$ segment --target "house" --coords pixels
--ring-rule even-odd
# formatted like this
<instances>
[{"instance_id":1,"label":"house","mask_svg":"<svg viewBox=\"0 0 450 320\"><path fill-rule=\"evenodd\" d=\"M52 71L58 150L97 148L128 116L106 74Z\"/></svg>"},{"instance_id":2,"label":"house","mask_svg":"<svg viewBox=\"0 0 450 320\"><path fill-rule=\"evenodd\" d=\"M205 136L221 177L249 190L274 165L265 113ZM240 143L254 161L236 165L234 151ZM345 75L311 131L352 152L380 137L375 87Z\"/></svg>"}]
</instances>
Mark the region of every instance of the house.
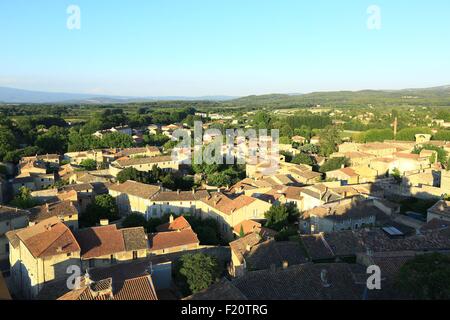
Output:
<instances>
[{"instance_id":1,"label":"house","mask_svg":"<svg viewBox=\"0 0 450 320\"><path fill-rule=\"evenodd\" d=\"M273 240L277 233L276 231L262 226L262 224L256 221L252 220L245 220L240 223L234 226L233 228L233 232L236 237L240 237L243 233L244 236L252 233L256 233L260 235L260 237L264 240Z\"/></svg>"},{"instance_id":2,"label":"house","mask_svg":"<svg viewBox=\"0 0 450 320\"><path fill-rule=\"evenodd\" d=\"M431 134L416 134L415 137L416 143L420 144L425 143L427 143L431 140L432 136Z\"/></svg>"},{"instance_id":3,"label":"house","mask_svg":"<svg viewBox=\"0 0 450 320\"><path fill-rule=\"evenodd\" d=\"M138 148L128 148L122 149L113 155L117 159L119 159L125 157L131 158L142 157L153 157L160 156L161 152L159 148L155 146L144 146L146 147Z\"/></svg>"},{"instance_id":4,"label":"house","mask_svg":"<svg viewBox=\"0 0 450 320\"><path fill-rule=\"evenodd\" d=\"M200 200L199 203L202 218L211 218L217 221L221 228L222 235L226 238L233 239L233 232L232 227L245 220L264 220L265 218L264 214L270 209L271 204L256 198L243 195L239 195L237 196L218 192L214 194L211 194L207 197Z\"/></svg>"},{"instance_id":5,"label":"house","mask_svg":"<svg viewBox=\"0 0 450 320\"><path fill-rule=\"evenodd\" d=\"M103 266L108 266L112 264L133 260L141 259L146 257L148 248L147 237L143 227L117 229L117 225L102 225L102 226L87 228L79 230L74 233L81 250L81 259L83 269Z\"/></svg>"},{"instance_id":6,"label":"house","mask_svg":"<svg viewBox=\"0 0 450 320\"><path fill-rule=\"evenodd\" d=\"M208 197L209 193L205 190L198 190L194 189L191 191L162 191L154 195L151 199L151 204L146 210L147 218L154 217L160 217L165 214L172 213L178 215L189 214L191 215L200 214L200 210L199 201L204 198Z\"/></svg>"},{"instance_id":7,"label":"house","mask_svg":"<svg viewBox=\"0 0 450 320\"><path fill-rule=\"evenodd\" d=\"M233 277L240 277L245 273L247 266L246 267L245 253L249 252L253 246L257 245L261 240L260 234L255 233L251 233L247 235L234 241L230 242L231 256L231 260L229 264L228 269L229 274Z\"/></svg>"},{"instance_id":8,"label":"house","mask_svg":"<svg viewBox=\"0 0 450 320\"><path fill-rule=\"evenodd\" d=\"M296 135L298 136L294 136L291 138L292 142L297 143L301 145L305 144L305 143L307 139L304 137L300 136Z\"/></svg>"},{"instance_id":9,"label":"house","mask_svg":"<svg viewBox=\"0 0 450 320\"><path fill-rule=\"evenodd\" d=\"M11 278L12 288L14 293L28 299L35 298L46 283L60 279L67 279L67 268L70 266L80 266L80 247L77 241L68 227L56 217L52 217L36 224L25 228L7 232L6 235L10 244L10 252Z\"/></svg>"},{"instance_id":10,"label":"house","mask_svg":"<svg viewBox=\"0 0 450 320\"><path fill-rule=\"evenodd\" d=\"M319 264L307 263L290 266L286 265L281 268L273 268L266 270L251 271L246 273L243 276L232 279L230 284L237 288L248 300L359 300L363 298L363 294L367 279L367 275L364 268L344 263L323 263ZM361 275L364 275L364 281L357 282Z\"/></svg>"},{"instance_id":11,"label":"house","mask_svg":"<svg viewBox=\"0 0 450 320\"><path fill-rule=\"evenodd\" d=\"M0 206L0 261L4 261L9 259L9 254L10 250L9 246L9 242L5 234L9 231L23 228L28 226L29 220L29 216L30 212L25 210L20 209L6 206Z\"/></svg>"},{"instance_id":12,"label":"house","mask_svg":"<svg viewBox=\"0 0 450 320\"><path fill-rule=\"evenodd\" d=\"M319 145L320 143L320 137L316 136L312 136L314 137L311 137L310 142L310 144L315 145Z\"/></svg>"},{"instance_id":13,"label":"house","mask_svg":"<svg viewBox=\"0 0 450 320\"><path fill-rule=\"evenodd\" d=\"M323 184L315 184L315 185L302 188L299 195L294 197L299 198L295 201L300 212L306 211L329 202L338 201L336 200L342 199L342 195L337 193L333 191L333 189L328 187Z\"/></svg>"},{"instance_id":14,"label":"house","mask_svg":"<svg viewBox=\"0 0 450 320\"><path fill-rule=\"evenodd\" d=\"M346 185L357 184L359 183L359 176L354 169L350 167L345 167L347 168L343 168L327 172L326 175L327 179L333 179L339 181L341 181L342 185Z\"/></svg>"},{"instance_id":15,"label":"house","mask_svg":"<svg viewBox=\"0 0 450 320\"><path fill-rule=\"evenodd\" d=\"M119 277L110 277L102 279L95 279L87 273L79 279L79 287L72 290L59 297L57 300L112 300L151 301L158 300L155 288L150 274L147 272L139 276L124 274Z\"/></svg>"},{"instance_id":16,"label":"house","mask_svg":"<svg viewBox=\"0 0 450 320\"><path fill-rule=\"evenodd\" d=\"M159 186L146 184L129 180L121 184L113 184L108 187L109 194L116 199L120 215L125 215L136 212L148 215L150 211L149 210L153 203L151 199L154 195L158 194L163 189Z\"/></svg>"},{"instance_id":17,"label":"house","mask_svg":"<svg viewBox=\"0 0 450 320\"><path fill-rule=\"evenodd\" d=\"M214 283L206 289L189 296L182 300L198 300L202 301L209 300L222 300L243 301L248 300L235 286L231 284L231 281L226 278L223 278L219 281Z\"/></svg>"},{"instance_id":18,"label":"house","mask_svg":"<svg viewBox=\"0 0 450 320\"><path fill-rule=\"evenodd\" d=\"M101 163L105 162L105 156L110 152L100 149L96 150L92 150L75 152L69 152L64 154L64 160L69 161L70 164L73 164L78 165L84 161L90 159L88 160L93 160L97 162L97 163Z\"/></svg>"},{"instance_id":19,"label":"house","mask_svg":"<svg viewBox=\"0 0 450 320\"><path fill-rule=\"evenodd\" d=\"M340 158L344 157L348 159L349 161L350 166L368 166L371 160L376 158L377 157L372 154L363 152L355 151L350 151L346 152L340 152L334 153L330 155L330 158Z\"/></svg>"},{"instance_id":20,"label":"house","mask_svg":"<svg viewBox=\"0 0 450 320\"><path fill-rule=\"evenodd\" d=\"M101 139L107 134L114 133L118 133L125 134L131 136L132 134L132 130L129 126L125 125L121 126L118 126L108 129L96 131L93 135L94 136Z\"/></svg>"},{"instance_id":21,"label":"house","mask_svg":"<svg viewBox=\"0 0 450 320\"><path fill-rule=\"evenodd\" d=\"M440 200L427 210L427 222L429 222L434 219L436 219L440 221L445 221L450 222L450 201L442 200Z\"/></svg>"},{"instance_id":22,"label":"house","mask_svg":"<svg viewBox=\"0 0 450 320\"><path fill-rule=\"evenodd\" d=\"M181 216L177 217L178 218L174 219L173 215L170 215L169 220L167 223L160 225L156 227L157 232L163 232L180 231L184 230L191 229L191 226L185 217Z\"/></svg>"},{"instance_id":23,"label":"house","mask_svg":"<svg viewBox=\"0 0 450 320\"><path fill-rule=\"evenodd\" d=\"M47 219L51 217L55 217L68 226L71 231L75 231L78 230L78 222L79 210L77 204L69 200L64 201L60 201L51 203L47 203L43 205L34 207L29 210L30 212L29 219L31 224L35 224Z\"/></svg>"},{"instance_id":24,"label":"house","mask_svg":"<svg viewBox=\"0 0 450 320\"><path fill-rule=\"evenodd\" d=\"M60 163L60 156L57 154L47 154L43 155L38 155L27 157L22 157L20 161L20 164L28 163L33 162L43 162L50 165L50 166L54 166L57 167Z\"/></svg>"},{"instance_id":25,"label":"house","mask_svg":"<svg viewBox=\"0 0 450 320\"><path fill-rule=\"evenodd\" d=\"M149 247L148 251L150 255L158 255L185 251L198 249L200 243L196 234L190 227L185 229L179 229L175 231L169 231L153 233L148 235L149 241Z\"/></svg>"},{"instance_id":26,"label":"house","mask_svg":"<svg viewBox=\"0 0 450 320\"><path fill-rule=\"evenodd\" d=\"M120 171L126 168L133 168L139 171L149 172L155 166L165 171L179 171L179 162L173 159L172 156L154 156L156 157L136 158L128 159L126 158L117 160L111 164L110 168L110 172L113 176L117 176Z\"/></svg>"},{"instance_id":27,"label":"house","mask_svg":"<svg viewBox=\"0 0 450 320\"><path fill-rule=\"evenodd\" d=\"M150 135L156 135L160 129L158 125L154 124L147 126L147 129Z\"/></svg>"},{"instance_id":28,"label":"house","mask_svg":"<svg viewBox=\"0 0 450 320\"><path fill-rule=\"evenodd\" d=\"M24 173L10 180L14 194L19 194L22 187L25 187L32 191L41 190L46 189L52 186L56 181L54 173L47 174L45 173L35 173L29 172L31 173Z\"/></svg>"},{"instance_id":29,"label":"house","mask_svg":"<svg viewBox=\"0 0 450 320\"><path fill-rule=\"evenodd\" d=\"M311 234L323 232L335 232L340 230L355 229L362 228L366 226L370 226L375 224L377 215L382 214L382 211L369 200L362 200L359 196L328 203L303 212L302 216L299 220L299 227L301 233Z\"/></svg>"}]
</instances>

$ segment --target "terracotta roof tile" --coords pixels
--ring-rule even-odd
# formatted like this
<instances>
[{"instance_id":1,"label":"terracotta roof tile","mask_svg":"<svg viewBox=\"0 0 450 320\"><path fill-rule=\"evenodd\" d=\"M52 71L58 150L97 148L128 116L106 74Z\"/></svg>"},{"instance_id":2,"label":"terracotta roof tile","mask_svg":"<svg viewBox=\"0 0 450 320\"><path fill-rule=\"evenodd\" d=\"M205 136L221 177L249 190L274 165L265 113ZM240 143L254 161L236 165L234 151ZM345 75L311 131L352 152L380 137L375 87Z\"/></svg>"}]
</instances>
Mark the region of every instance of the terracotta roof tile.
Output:
<instances>
[{"instance_id":1,"label":"terracotta roof tile","mask_svg":"<svg viewBox=\"0 0 450 320\"><path fill-rule=\"evenodd\" d=\"M200 244L196 234L190 229L186 229L180 231L164 232L154 233L149 235L149 250L153 251L171 248L173 247L184 246L194 244Z\"/></svg>"},{"instance_id":2,"label":"terracotta roof tile","mask_svg":"<svg viewBox=\"0 0 450 320\"><path fill-rule=\"evenodd\" d=\"M161 191L161 187L159 186L146 184L137 182L129 180L121 184L113 184L109 186L109 189L114 191L131 195L147 199L151 198Z\"/></svg>"},{"instance_id":3,"label":"terracotta roof tile","mask_svg":"<svg viewBox=\"0 0 450 320\"><path fill-rule=\"evenodd\" d=\"M126 251L123 235L121 231L117 229L116 225L109 225L107 226L102 226L89 228L78 231L75 235L81 248L81 254L82 258L87 259L104 256Z\"/></svg>"},{"instance_id":4,"label":"terracotta roof tile","mask_svg":"<svg viewBox=\"0 0 450 320\"><path fill-rule=\"evenodd\" d=\"M172 222L170 222L157 226L156 228L158 232L164 232L182 230L189 229L192 227L191 226L187 220L182 216L175 218Z\"/></svg>"},{"instance_id":5,"label":"terracotta roof tile","mask_svg":"<svg viewBox=\"0 0 450 320\"><path fill-rule=\"evenodd\" d=\"M47 257L60 254L80 251L80 246L69 228L56 217L52 217L48 219L43 220L35 225L16 231L15 234L25 245L35 258L42 257Z\"/></svg>"}]
</instances>

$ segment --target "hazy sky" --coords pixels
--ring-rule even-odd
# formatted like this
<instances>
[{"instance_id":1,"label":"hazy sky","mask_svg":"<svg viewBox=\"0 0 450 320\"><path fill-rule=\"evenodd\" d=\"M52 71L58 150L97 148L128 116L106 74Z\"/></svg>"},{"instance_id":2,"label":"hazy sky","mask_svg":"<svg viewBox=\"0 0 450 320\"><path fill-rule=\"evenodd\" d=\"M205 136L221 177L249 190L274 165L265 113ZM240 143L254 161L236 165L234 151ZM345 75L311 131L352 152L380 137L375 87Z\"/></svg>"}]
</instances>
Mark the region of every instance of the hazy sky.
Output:
<instances>
[{"instance_id":1,"label":"hazy sky","mask_svg":"<svg viewBox=\"0 0 450 320\"><path fill-rule=\"evenodd\" d=\"M450 1L446 0L331 0L325 1L275 0L45 0L0 0L0 85L35 90L146 96L179 95L191 96L210 95L241 95L271 93L301 93L313 91L421 87L450 84ZM67 6L78 5L81 11L81 30L67 29ZM369 30L367 8L376 4L381 10L381 30Z\"/></svg>"}]
</instances>

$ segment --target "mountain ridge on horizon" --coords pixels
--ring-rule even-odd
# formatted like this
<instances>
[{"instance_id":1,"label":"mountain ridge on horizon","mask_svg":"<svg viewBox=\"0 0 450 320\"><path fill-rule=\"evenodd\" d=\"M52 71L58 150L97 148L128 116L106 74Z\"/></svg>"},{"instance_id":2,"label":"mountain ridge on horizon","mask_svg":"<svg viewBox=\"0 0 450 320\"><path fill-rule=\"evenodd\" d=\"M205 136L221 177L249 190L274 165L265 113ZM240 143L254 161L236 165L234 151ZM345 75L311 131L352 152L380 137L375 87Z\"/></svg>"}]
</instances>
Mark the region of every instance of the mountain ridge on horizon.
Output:
<instances>
[{"instance_id":1,"label":"mountain ridge on horizon","mask_svg":"<svg viewBox=\"0 0 450 320\"><path fill-rule=\"evenodd\" d=\"M217 101L217 102L259 100L274 100L287 98L312 99L324 96L347 95L357 96L364 94L370 94L375 95L380 94L390 96L400 94L427 95L431 94L450 99L450 85L444 85L435 87L419 88L410 88L393 90L385 89L369 89L350 91L352 90L328 91L316 91L308 93L292 93L286 94L274 93L244 96L240 97L223 95L191 97L187 96L122 96L95 94L72 93L39 91L29 90L0 86L0 103L7 104L16 104L29 103L33 104L54 103L60 103L64 104L75 103L98 104L107 103L129 103L140 102L163 101Z\"/></svg>"}]
</instances>

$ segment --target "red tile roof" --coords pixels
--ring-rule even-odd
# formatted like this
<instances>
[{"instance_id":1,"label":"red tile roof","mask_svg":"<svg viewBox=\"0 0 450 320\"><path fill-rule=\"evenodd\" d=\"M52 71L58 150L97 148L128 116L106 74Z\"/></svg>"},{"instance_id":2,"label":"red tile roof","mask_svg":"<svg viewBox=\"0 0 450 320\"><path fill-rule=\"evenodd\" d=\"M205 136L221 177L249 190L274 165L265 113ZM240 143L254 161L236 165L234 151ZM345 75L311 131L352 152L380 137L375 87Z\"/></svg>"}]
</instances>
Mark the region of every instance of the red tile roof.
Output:
<instances>
[{"instance_id":1,"label":"red tile roof","mask_svg":"<svg viewBox=\"0 0 450 320\"><path fill-rule=\"evenodd\" d=\"M208 198L202 200L203 202L216 209L226 214L230 215L236 211L244 207L249 205L258 199L243 195L241 195L235 198L231 198L224 194L220 193L217 193L212 196Z\"/></svg>"},{"instance_id":2,"label":"red tile roof","mask_svg":"<svg viewBox=\"0 0 450 320\"><path fill-rule=\"evenodd\" d=\"M110 225L106 226L102 226L89 228L78 231L75 235L81 248L81 254L82 258L87 259L104 256L126 251L122 232L117 229L116 225Z\"/></svg>"},{"instance_id":3,"label":"red tile roof","mask_svg":"<svg viewBox=\"0 0 450 320\"><path fill-rule=\"evenodd\" d=\"M15 234L25 245L35 258L49 257L50 256L80 251L80 246L69 228L56 217L51 217L50 219L43 220L35 225L16 231Z\"/></svg>"},{"instance_id":4,"label":"red tile roof","mask_svg":"<svg viewBox=\"0 0 450 320\"><path fill-rule=\"evenodd\" d=\"M158 232L162 232L173 231L189 229L191 228L191 226L187 220L182 216L180 216L172 221L164 224L160 225L156 228Z\"/></svg>"},{"instance_id":5,"label":"red tile roof","mask_svg":"<svg viewBox=\"0 0 450 320\"><path fill-rule=\"evenodd\" d=\"M194 244L200 244L196 234L190 229L185 230L168 232L161 232L157 233L149 234L149 245L150 251L152 251L182 246Z\"/></svg>"}]
</instances>

